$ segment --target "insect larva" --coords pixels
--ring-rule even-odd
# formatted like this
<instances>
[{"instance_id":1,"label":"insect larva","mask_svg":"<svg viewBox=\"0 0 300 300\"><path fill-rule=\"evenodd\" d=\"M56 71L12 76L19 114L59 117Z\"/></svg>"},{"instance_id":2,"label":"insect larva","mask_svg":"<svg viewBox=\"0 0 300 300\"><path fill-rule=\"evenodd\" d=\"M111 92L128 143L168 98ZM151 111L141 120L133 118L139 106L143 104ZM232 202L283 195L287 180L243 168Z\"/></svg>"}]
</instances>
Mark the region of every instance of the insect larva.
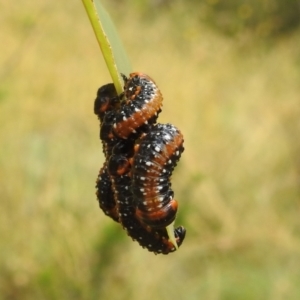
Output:
<instances>
[{"instance_id":1,"label":"insect larva","mask_svg":"<svg viewBox=\"0 0 300 300\"><path fill-rule=\"evenodd\" d=\"M177 208L177 202L174 198L174 194L171 188L170 177L183 151L183 137L180 131L174 126L170 124L156 124L150 131L142 137L134 155L132 170L132 186L134 201L137 208L136 211L137 218L144 224L156 228L162 228L167 226L173 222L176 216Z\"/></svg>"},{"instance_id":2,"label":"insect larva","mask_svg":"<svg viewBox=\"0 0 300 300\"><path fill-rule=\"evenodd\" d=\"M156 229L143 225L137 218L135 212L135 207L133 203L133 197L131 189L130 164L126 157L121 154L113 154L110 158L108 165L109 172L111 176L112 185L115 197L120 222L127 233L131 238L139 243L143 248L147 248L150 252L166 254L175 251L175 247L169 240L166 229ZM174 232L176 239L177 245L180 246L185 238L185 229L182 227L177 227Z\"/></svg>"},{"instance_id":3,"label":"insect larva","mask_svg":"<svg viewBox=\"0 0 300 300\"><path fill-rule=\"evenodd\" d=\"M96 181L96 193L98 202L100 207L105 214L113 219L113 220L118 222L119 217L116 209L116 205L112 189L111 182L107 169L107 160L111 154L113 148L118 141L116 139L113 134L109 132L111 127L110 120L110 114L112 119L114 119L114 111L119 103L119 99L116 92L114 85L111 83L103 86L98 89L97 96L94 103L94 113L99 117L102 136L101 139L103 146L103 150L105 157L105 161L102 168L100 169L99 174Z\"/></svg>"},{"instance_id":4,"label":"insect larva","mask_svg":"<svg viewBox=\"0 0 300 300\"><path fill-rule=\"evenodd\" d=\"M156 122L157 117L161 110L163 97L155 82L147 75L137 72L130 74L129 78L127 78L123 75L125 84L124 87L124 93L125 99L121 104L120 108L116 115L115 123L113 128L115 135L126 140L130 135L135 133L144 126L150 125Z\"/></svg>"}]
</instances>

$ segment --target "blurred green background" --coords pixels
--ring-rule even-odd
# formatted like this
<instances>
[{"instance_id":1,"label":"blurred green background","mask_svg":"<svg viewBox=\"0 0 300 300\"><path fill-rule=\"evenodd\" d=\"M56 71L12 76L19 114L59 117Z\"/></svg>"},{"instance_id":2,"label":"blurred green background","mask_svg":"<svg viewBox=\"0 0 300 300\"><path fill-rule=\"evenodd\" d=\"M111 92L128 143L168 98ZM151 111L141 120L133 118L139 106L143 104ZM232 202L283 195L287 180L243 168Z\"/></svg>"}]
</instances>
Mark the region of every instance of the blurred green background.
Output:
<instances>
[{"instance_id":1,"label":"blurred green background","mask_svg":"<svg viewBox=\"0 0 300 300\"><path fill-rule=\"evenodd\" d=\"M98 207L94 189L97 173L103 162L98 121L93 112L93 103L98 87L111 81L81 1L0 1L1 50L0 55L0 183L1 205L0 230L0 299L271 299L300 299L300 74L299 1L259 1L191 1L103 1L114 20L135 70L145 72L154 78L164 95L164 106L159 121L172 123L181 129L185 137L185 151L172 179L174 191L180 206L177 224L186 226L187 236L180 250L167 256L153 255L130 240L120 226L104 216Z\"/></svg>"}]
</instances>

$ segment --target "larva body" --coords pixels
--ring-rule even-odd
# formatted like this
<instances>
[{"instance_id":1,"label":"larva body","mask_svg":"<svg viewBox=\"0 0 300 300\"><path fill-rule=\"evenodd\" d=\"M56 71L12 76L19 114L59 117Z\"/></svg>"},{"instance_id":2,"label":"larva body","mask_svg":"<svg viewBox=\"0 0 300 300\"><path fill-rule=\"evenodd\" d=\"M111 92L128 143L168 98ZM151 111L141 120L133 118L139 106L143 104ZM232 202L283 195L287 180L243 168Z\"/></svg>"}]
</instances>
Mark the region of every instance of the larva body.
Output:
<instances>
[{"instance_id":1,"label":"larva body","mask_svg":"<svg viewBox=\"0 0 300 300\"><path fill-rule=\"evenodd\" d=\"M152 127L151 131L142 137L138 146L133 160L132 173L132 187L135 205L137 206L136 213L141 222L151 227L162 228L167 226L173 222L175 218L177 210L177 202L174 198L174 194L171 188L170 177L183 151L183 137L180 131L174 126L170 124L158 124Z\"/></svg>"},{"instance_id":2,"label":"larva body","mask_svg":"<svg viewBox=\"0 0 300 300\"><path fill-rule=\"evenodd\" d=\"M138 133L139 130L144 127L155 123L158 116L161 110L163 98L161 93L154 81L149 76L142 73L131 73L128 79L124 76L125 85L124 86L124 93L125 99L121 104L119 111L117 112L113 130L116 136L126 139L132 134Z\"/></svg>"},{"instance_id":3,"label":"larva body","mask_svg":"<svg viewBox=\"0 0 300 300\"><path fill-rule=\"evenodd\" d=\"M108 167L111 178L119 218L119 220L123 227L131 238L136 241L144 248L148 249L150 252L166 254L175 251L175 247L169 240L166 229L156 229L146 226L139 221L136 216L131 187L130 166L129 162L126 157L121 154L113 154L110 158ZM174 233L176 238L177 245L180 246L184 240L185 234L185 230L182 226L175 229Z\"/></svg>"},{"instance_id":4,"label":"larva body","mask_svg":"<svg viewBox=\"0 0 300 300\"><path fill-rule=\"evenodd\" d=\"M117 212L116 205L113 193L112 188L111 180L107 168L107 160L110 156L113 148L118 141L112 133L111 130L112 123L111 119L114 119L116 110L119 103L119 98L117 97L117 93L113 84L111 83L103 86L98 89L97 96L94 102L94 112L98 117L100 121L100 138L102 142L103 146L103 150L105 157L105 161L102 168L100 170L96 182L96 194L99 205L102 210L107 216L111 217L114 221L118 222L119 218Z\"/></svg>"},{"instance_id":5,"label":"larva body","mask_svg":"<svg viewBox=\"0 0 300 300\"><path fill-rule=\"evenodd\" d=\"M103 167L101 169L97 178L96 185L96 193L99 204L100 207L105 214L106 215L112 218L114 221L119 222L119 218L116 204L112 190L112 185L111 180L108 173L107 167L107 163L105 162Z\"/></svg>"}]
</instances>

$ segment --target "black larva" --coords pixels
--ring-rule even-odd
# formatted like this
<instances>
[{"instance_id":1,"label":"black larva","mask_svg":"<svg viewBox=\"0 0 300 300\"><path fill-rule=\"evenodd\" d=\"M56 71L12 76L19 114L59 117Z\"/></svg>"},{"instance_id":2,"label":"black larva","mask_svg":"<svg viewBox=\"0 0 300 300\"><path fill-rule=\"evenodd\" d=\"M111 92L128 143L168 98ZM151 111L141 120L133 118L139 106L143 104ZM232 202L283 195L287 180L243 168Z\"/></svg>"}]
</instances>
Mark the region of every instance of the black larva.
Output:
<instances>
[{"instance_id":1,"label":"black larva","mask_svg":"<svg viewBox=\"0 0 300 300\"><path fill-rule=\"evenodd\" d=\"M162 107L162 96L154 81L144 73L130 73L129 79L124 76L124 94L118 96L113 84L106 84L98 90L97 97L94 104L94 112L100 120L100 138L102 142L105 156L105 162L97 178L96 186L99 205L105 214L121 224L129 236L143 247L152 252L166 254L175 251L175 247L169 239L168 234L165 227L171 224L175 219L177 208L177 202L174 198L174 194L171 188L170 177L183 151L183 138L179 130L172 125L155 124ZM173 230L177 246L181 245L185 237L186 230L181 226Z\"/></svg>"},{"instance_id":2,"label":"black larva","mask_svg":"<svg viewBox=\"0 0 300 300\"><path fill-rule=\"evenodd\" d=\"M181 133L177 128L170 124L156 124L151 131L142 137L133 159L132 174L132 186L134 202L137 208L136 214L140 221L146 225L157 228L164 228L173 222L175 218L177 209L177 202L174 198L174 194L171 188L170 177L183 151L183 137Z\"/></svg>"}]
</instances>

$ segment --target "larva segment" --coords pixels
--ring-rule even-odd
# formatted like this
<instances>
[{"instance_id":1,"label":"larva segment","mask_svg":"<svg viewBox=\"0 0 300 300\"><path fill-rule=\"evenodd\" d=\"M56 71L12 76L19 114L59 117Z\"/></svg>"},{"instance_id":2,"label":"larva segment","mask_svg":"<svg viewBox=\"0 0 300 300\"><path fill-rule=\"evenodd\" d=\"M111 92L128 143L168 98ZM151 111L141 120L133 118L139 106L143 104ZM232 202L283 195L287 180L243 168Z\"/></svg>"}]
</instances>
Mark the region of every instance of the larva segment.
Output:
<instances>
[{"instance_id":1,"label":"larva segment","mask_svg":"<svg viewBox=\"0 0 300 300\"><path fill-rule=\"evenodd\" d=\"M96 181L96 193L97 199L99 203L99 207L101 208L105 215L106 215L113 219L114 221L119 222L119 218L116 204L112 190L112 187L110 178L107 169L107 164L106 161L100 171Z\"/></svg>"},{"instance_id":2,"label":"larva segment","mask_svg":"<svg viewBox=\"0 0 300 300\"><path fill-rule=\"evenodd\" d=\"M119 154L113 154L110 159L108 167L110 175L118 213L120 222L127 233L131 238L139 243L142 247L147 249L151 252L158 254L167 254L176 250L178 246L176 244L181 245L185 236L185 230L182 228L176 228L170 236L175 236L175 242L170 240L166 228L158 229L152 228L141 223L137 218L135 212L135 207L133 203L133 196L131 188L130 165L126 163L126 159L125 155Z\"/></svg>"}]
</instances>

